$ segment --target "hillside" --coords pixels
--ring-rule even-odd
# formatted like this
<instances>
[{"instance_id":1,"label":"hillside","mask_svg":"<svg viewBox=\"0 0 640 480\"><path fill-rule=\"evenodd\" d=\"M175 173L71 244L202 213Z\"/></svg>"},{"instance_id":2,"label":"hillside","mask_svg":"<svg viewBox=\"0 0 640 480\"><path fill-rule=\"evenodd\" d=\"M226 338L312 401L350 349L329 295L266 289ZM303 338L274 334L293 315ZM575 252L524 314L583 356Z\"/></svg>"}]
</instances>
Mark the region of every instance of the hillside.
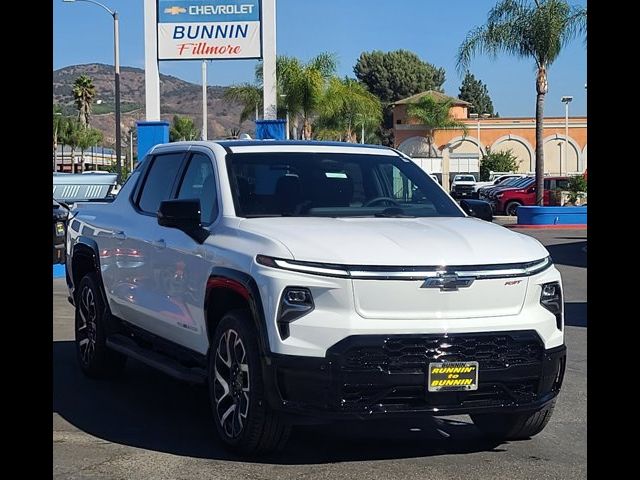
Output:
<instances>
[{"instance_id":1,"label":"hillside","mask_svg":"<svg viewBox=\"0 0 640 480\"><path fill-rule=\"evenodd\" d=\"M96 87L96 100L102 100L101 104L94 105L91 121L92 126L101 130L105 136L105 145L115 143L113 66L101 64L86 64L66 67L53 72L53 102L64 106L65 113L71 114L75 113L72 94L72 84L78 76L85 74L92 78ZM176 77L160 74L161 103L161 119L170 121L175 114L189 116L195 121L196 126L201 126L201 86L187 82ZM123 138L136 120L144 120L144 70L131 67L121 67L121 94ZM238 120L242 109L240 105L227 103L221 99L226 87L216 86L208 86L208 138L225 137L231 130L239 127ZM241 132L253 133L255 123L248 121L243 123Z\"/></svg>"}]
</instances>

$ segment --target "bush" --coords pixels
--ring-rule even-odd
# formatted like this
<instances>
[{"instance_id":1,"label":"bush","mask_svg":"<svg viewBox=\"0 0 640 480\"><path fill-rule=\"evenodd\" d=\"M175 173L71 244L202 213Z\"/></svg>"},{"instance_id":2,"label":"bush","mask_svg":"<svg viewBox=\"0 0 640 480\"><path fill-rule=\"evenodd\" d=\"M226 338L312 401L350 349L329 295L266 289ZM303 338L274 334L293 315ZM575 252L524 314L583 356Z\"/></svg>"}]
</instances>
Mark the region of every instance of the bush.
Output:
<instances>
[{"instance_id":1,"label":"bush","mask_svg":"<svg viewBox=\"0 0 640 480\"><path fill-rule=\"evenodd\" d=\"M584 197L587 192L587 181L583 175L578 175L570 178L569 183L568 192L569 190L568 202L575 204L579 198Z\"/></svg>"},{"instance_id":2,"label":"bush","mask_svg":"<svg viewBox=\"0 0 640 480\"><path fill-rule=\"evenodd\" d=\"M490 177L490 172L515 172L518 166L518 162L517 158L510 149L505 151L493 152L487 147L487 152L483 157L480 163L480 181L488 181Z\"/></svg>"}]
</instances>

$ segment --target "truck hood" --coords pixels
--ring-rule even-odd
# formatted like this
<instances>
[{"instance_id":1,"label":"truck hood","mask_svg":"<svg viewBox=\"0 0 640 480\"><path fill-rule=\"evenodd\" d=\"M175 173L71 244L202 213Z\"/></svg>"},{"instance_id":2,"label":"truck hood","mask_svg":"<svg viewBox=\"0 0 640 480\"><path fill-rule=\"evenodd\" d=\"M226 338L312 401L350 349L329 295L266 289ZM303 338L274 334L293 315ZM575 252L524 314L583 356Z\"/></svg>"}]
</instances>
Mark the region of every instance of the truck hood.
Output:
<instances>
[{"instance_id":1,"label":"truck hood","mask_svg":"<svg viewBox=\"0 0 640 480\"><path fill-rule=\"evenodd\" d=\"M354 265L386 265L409 266L448 265L480 265L525 262L541 259L549 255L546 249L535 239L509 230L501 226L470 217L374 218L268 217L241 220L239 228L280 242L285 245L295 260Z\"/></svg>"}]
</instances>

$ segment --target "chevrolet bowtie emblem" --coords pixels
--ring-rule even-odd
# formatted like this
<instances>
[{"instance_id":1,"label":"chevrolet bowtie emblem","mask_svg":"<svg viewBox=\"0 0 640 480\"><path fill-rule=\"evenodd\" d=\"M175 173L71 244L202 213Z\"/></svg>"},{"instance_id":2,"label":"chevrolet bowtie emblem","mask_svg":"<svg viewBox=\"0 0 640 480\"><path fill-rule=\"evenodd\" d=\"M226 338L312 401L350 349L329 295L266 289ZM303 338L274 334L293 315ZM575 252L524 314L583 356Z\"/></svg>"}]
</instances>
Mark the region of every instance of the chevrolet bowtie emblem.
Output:
<instances>
[{"instance_id":1,"label":"chevrolet bowtie emblem","mask_svg":"<svg viewBox=\"0 0 640 480\"><path fill-rule=\"evenodd\" d=\"M185 8L176 6L172 6L174 7L165 8L164 13L166 13L172 15L176 15L188 12Z\"/></svg>"},{"instance_id":2,"label":"chevrolet bowtie emblem","mask_svg":"<svg viewBox=\"0 0 640 480\"><path fill-rule=\"evenodd\" d=\"M444 291L452 291L457 290L460 288L468 288L474 281L476 277L461 277L454 273L447 273L442 272L437 275L438 276L426 278L421 288L438 288Z\"/></svg>"}]
</instances>

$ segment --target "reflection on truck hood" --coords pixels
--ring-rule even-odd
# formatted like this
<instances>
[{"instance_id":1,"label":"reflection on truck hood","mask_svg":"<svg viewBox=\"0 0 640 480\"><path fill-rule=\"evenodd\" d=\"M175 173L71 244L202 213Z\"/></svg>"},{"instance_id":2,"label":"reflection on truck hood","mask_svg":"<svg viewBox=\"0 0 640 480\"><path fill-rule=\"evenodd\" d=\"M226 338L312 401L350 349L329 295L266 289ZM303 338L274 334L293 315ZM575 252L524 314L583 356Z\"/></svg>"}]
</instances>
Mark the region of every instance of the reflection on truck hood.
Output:
<instances>
[{"instance_id":1,"label":"reflection on truck hood","mask_svg":"<svg viewBox=\"0 0 640 480\"><path fill-rule=\"evenodd\" d=\"M547 250L535 239L511 231L498 225L469 217L407 218L352 218L284 217L245 219L240 223L239 228L282 242L289 250L295 260L357 265L421 265L474 265L510 263L532 261L548 256Z\"/></svg>"}]
</instances>

